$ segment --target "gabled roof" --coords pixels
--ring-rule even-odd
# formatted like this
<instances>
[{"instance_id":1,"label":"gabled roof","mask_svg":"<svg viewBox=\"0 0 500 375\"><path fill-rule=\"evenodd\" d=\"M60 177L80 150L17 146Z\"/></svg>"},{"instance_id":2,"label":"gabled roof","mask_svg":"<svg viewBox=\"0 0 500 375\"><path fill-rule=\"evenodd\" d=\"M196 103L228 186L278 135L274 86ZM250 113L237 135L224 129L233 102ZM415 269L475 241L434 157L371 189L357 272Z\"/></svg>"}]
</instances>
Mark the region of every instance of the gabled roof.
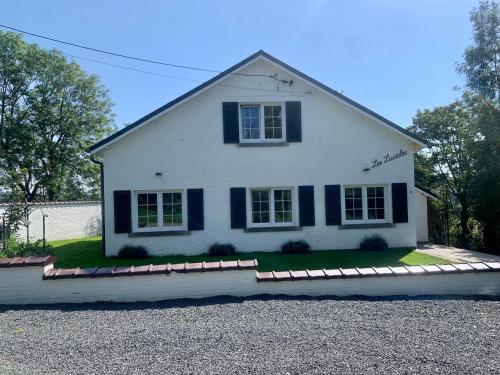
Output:
<instances>
[{"instance_id":1,"label":"gabled roof","mask_svg":"<svg viewBox=\"0 0 500 375\"><path fill-rule=\"evenodd\" d=\"M362 105L292 67L262 50L260 50L228 69L209 80L191 90L159 108L129 125L119 130L110 136L96 143L87 150L91 153L96 153L104 147L123 137L128 133L144 124L151 119L172 107L188 99L208 87L231 74L257 58L262 57L276 64L294 75L311 84L330 94L381 123L389 127L415 142L422 147L426 147L426 142L421 138Z\"/></svg>"}]
</instances>

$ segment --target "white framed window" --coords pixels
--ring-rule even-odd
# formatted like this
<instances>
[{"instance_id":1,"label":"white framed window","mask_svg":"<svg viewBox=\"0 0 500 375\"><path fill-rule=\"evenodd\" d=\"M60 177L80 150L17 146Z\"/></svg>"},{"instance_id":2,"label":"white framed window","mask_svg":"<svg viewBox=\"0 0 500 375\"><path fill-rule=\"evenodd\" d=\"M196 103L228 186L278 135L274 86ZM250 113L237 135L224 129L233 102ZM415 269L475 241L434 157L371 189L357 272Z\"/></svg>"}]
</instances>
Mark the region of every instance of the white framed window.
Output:
<instances>
[{"instance_id":1,"label":"white framed window","mask_svg":"<svg viewBox=\"0 0 500 375\"><path fill-rule=\"evenodd\" d=\"M248 189L248 207L247 212L248 222L250 227L275 226L291 226L295 225L296 219L296 205L295 189L288 187L278 187L274 188L254 188Z\"/></svg>"},{"instance_id":2,"label":"white framed window","mask_svg":"<svg viewBox=\"0 0 500 375\"><path fill-rule=\"evenodd\" d=\"M246 104L240 104L240 142L282 142L286 139L285 134L286 130L285 125L285 106L281 103L250 103Z\"/></svg>"},{"instance_id":3,"label":"white framed window","mask_svg":"<svg viewBox=\"0 0 500 375\"><path fill-rule=\"evenodd\" d=\"M354 221L363 220L363 208L362 187L347 187L344 189L344 193L345 215L346 221Z\"/></svg>"},{"instance_id":4,"label":"white framed window","mask_svg":"<svg viewBox=\"0 0 500 375\"><path fill-rule=\"evenodd\" d=\"M366 186L367 196L367 220L385 220L386 216L386 209L385 194L385 190L383 186Z\"/></svg>"},{"instance_id":5,"label":"white framed window","mask_svg":"<svg viewBox=\"0 0 500 375\"><path fill-rule=\"evenodd\" d=\"M134 231L140 232L145 231L155 231L184 230L187 228L186 221L186 202L184 190L165 190L163 191L136 191L133 196L133 221Z\"/></svg>"},{"instance_id":6,"label":"white framed window","mask_svg":"<svg viewBox=\"0 0 500 375\"><path fill-rule=\"evenodd\" d=\"M158 193L138 193L136 197L137 211L137 227L141 229L144 228L154 228L158 227Z\"/></svg>"},{"instance_id":7,"label":"white framed window","mask_svg":"<svg viewBox=\"0 0 500 375\"><path fill-rule=\"evenodd\" d=\"M344 186L342 190L342 216L343 222L347 224L368 223L384 223L389 222L388 212L389 214L388 189L386 185L364 185L362 186Z\"/></svg>"}]
</instances>

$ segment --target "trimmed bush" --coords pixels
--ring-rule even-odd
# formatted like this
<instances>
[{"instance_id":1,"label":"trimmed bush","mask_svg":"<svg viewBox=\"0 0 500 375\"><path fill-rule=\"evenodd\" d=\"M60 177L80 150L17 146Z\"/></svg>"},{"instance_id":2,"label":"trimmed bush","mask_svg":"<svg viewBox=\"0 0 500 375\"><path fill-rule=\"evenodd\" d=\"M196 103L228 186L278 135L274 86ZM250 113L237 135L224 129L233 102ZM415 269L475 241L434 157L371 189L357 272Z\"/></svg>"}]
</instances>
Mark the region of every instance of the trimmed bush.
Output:
<instances>
[{"instance_id":1,"label":"trimmed bush","mask_svg":"<svg viewBox=\"0 0 500 375\"><path fill-rule=\"evenodd\" d=\"M147 258L149 255L147 250L142 246L137 246L127 245L123 247L119 250L118 256L119 258L138 259Z\"/></svg>"},{"instance_id":2,"label":"trimmed bush","mask_svg":"<svg viewBox=\"0 0 500 375\"><path fill-rule=\"evenodd\" d=\"M360 249L366 251L380 251L385 250L389 247L385 239L381 236L377 234L374 234L369 236L364 237L360 244Z\"/></svg>"},{"instance_id":3,"label":"trimmed bush","mask_svg":"<svg viewBox=\"0 0 500 375\"><path fill-rule=\"evenodd\" d=\"M298 240L296 241L289 241L282 245L282 252L286 254L299 254L306 253L311 251L311 248L309 244L304 240Z\"/></svg>"},{"instance_id":4,"label":"trimmed bush","mask_svg":"<svg viewBox=\"0 0 500 375\"><path fill-rule=\"evenodd\" d=\"M211 245L208 250L208 255L211 256L226 256L233 255L237 252L235 246L229 243L224 244L216 243L212 245Z\"/></svg>"}]
</instances>

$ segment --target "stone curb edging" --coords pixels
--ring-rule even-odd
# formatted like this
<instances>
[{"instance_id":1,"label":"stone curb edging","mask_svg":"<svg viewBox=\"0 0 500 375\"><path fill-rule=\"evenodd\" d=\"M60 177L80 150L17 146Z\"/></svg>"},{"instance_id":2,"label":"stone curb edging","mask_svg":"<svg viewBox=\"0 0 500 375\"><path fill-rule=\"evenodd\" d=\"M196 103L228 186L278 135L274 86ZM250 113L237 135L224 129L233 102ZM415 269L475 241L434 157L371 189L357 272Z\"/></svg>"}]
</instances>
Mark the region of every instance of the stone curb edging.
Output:
<instances>
[{"instance_id":1,"label":"stone curb edging","mask_svg":"<svg viewBox=\"0 0 500 375\"><path fill-rule=\"evenodd\" d=\"M236 261L224 261L174 264L151 265L119 267L115 266L109 267L81 268L63 269L65 268L55 269L51 269L46 272L43 277L46 280L64 279L73 278L88 278L105 277L128 276L156 275L161 274L169 275L173 272L180 273L205 272L216 271L243 270L256 270L258 265L257 260L238 260Z\"/></svg>"},{"instance_id":2,"label":"stone curb edging","mask_svg":"<svg viewBox=\"0 0 500 375\"><path fill-rule=\"evenodd\" d=\"M72 268L68 269L62 268L53 268L46 271L43 278L47 280L73 278L103 277L122 276L152 275L157 274L170 274L171 272L184 273L217 271L240 270L256 270L258 265L257 259L252 260L219 261L209 262L202 262L190 263L150 265L121 267L119 266L86 268ZM43 257L28 257L0 258L0 268L6 268L53 265L56 259L53 255Z\"/></svg>"},{"instance_id":3,"label":"stone curb edging","mask_svg":"<svg viewBox=\"0 0 500 375\"><path fill-rule=\"evenodd\" d=\"M475 263L411 266L353 268L307 270L295 271L285 271L257 272L257 281L261 282L274 281L289 281L306 280L329 279L346 279L372 277L426 275L459 273L476 272L489 272L493 271L500 272L500 262L475 262Z\"/></svg>"},{"instance_id":4,"label":"stone curb edging","mask_svg":"<svg viewBox=\"0 0 500 375\"><path fill-rule=\"evenodd\" d=\"M257 281L290 281L328 279L346 279L372 277L424 275L441 274L500 271L500 262L477 262L471 263L405 266L326 269L289 271L256 272ZM48 280L76 278L86 278L147 275L168 274L172 272L181 273L240 270L256 270L259 262L255 259L251 260L219 261L171 264L132 266L122 267L118 266L106 267L59 269L51 268L44 273L43 279ZM7 268L52 265L57 259L53 256L37 257L32 256L28 257L0 258L0 268Z\"/></svg>"},{"instance_id":5,"label":"stone curb edging","mask_svg":"<svg viewBox=\"0 0 500 375\"><path fill-rule=\"evenodd\" d=\"M41 257L31 256L29 257L24 257L4 258L0 258L0 268L19 267L40 266L44 266L55 263L55 256L47 256Z\"/></svg>"}]
</instances>

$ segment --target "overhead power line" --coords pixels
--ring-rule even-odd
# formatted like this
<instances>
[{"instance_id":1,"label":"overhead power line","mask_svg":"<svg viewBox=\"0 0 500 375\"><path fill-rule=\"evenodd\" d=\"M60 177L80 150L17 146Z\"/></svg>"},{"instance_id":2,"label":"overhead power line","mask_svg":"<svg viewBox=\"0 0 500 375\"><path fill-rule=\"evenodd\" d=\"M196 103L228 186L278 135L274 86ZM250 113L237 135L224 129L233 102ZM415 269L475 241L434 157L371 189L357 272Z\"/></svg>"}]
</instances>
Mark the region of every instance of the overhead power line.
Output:
<instances>
[{"instance_id":1,"label":"overhead power line","mask_svg":"<svg viewBox=\"0 0 500 375\"><path fill-rule=\"evenodd\" d=\"M85 60L88 61L109 66L126 70L153 75L169 78L188 81L195 82L203 82L199 80L181 77L154 72L149 71L121 65L102 61L89 58L81 56L75 55L60 51L62 54L72 58Z\"/></svg>"},{"instance_id":2,"label":"overhead power line","mask_svg":"<svg viewBox=\"0 0 500 375\"><path fill-rule=\"evenodd\" d=\"M153 60L117 53L83 45L65 41L58 39L30 32L9 26L0 24L0 27L28 35L47 40L75 47L91 51L127 59L171 67L213 73L222 73L222 71L212 69L188 66ZM165 74L121 65L75 55L60 51L63 54L70 57L90 61L96 63L126 70L169 78L195 82L204 82L199 80ZM276 89L266 89L224 84L220 84L221 86L256 91L289 93L292 94L309 94L312 92L306 91L296 91ZM269 78L273 79L281 83L291 85L293 81L289 81L280 79L276 75L254 74L249 74L230 72L227 74L241 76Z\"/></svg>"},{"instance_id":3,"label":"overhead power line","mask_svg":"<svg viewBox=\"0 0 500 375\"><path fill-rule=\"evenodd\" d=\"M212 69L188 66L176 64L160 61L133 56L104 50L58 39L30 32L9 26L0 24L0 27L28 35L47 40L91 51L109 55L122 58L154 64L177 68L184 69L214 73L222 73L222 71ZM291 81L283 80L279 79L274 75L251 74L237 73L232 72L228 74L244 76L263 77L274 79L285 84L290 84Z\"/></svg>"},{"instance_id":4,"label":"overhead power line","mask_svg":"<svg viewBox=\"0 0 500 375\"><path fill-rule=\"evenodd\" d=\"M110 55L123 58L155 64L178 68L186 69L209 72L214 73L220 73L220 71L209 69L181 65L147 59L108 51L78 44L57 39L26 31L12 27L6 25L0 24L0 27L25 34L39 38L67 45L96 52Z\"/></svg>"},{"instance_id":5,"label":"overhead power line","mask_svg":"<svg viewBox=\"0 0 500 375\"><path fill-rule=\"evenodd\" d=\"M180 77L161 73L144 70L122 65L115 64L93 59L81 56L75 55L60 51L63 54L69 57L84 60L117 68L146 74L175 79L193 82L202 83L203 81L184 77ZM286 93L295 94L309 94L312 92L306 91L299 91L281 90L269 89L257 88L225 84L221 83L218 85L225 87L236 88L255 91L274 92Z\"/></svg>"}]
</instances>

